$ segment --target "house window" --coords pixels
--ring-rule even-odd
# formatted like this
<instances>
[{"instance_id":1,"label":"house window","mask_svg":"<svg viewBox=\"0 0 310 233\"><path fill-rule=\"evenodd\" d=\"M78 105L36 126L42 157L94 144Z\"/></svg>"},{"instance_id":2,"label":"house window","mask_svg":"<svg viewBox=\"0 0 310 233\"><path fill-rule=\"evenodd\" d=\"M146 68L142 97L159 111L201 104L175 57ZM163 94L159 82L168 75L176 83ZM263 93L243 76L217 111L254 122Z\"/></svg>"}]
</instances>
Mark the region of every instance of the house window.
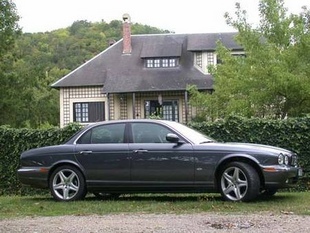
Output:
<instances>
[{"instance_id":1,"label":"house window","mask_svg":"<svg viewBox=\"0 0 310 233\"><path fill-rule=\"evenodd\" d=\"M168 67L169 65L169 60L167 59L163 59L162 62L162 66L164 67Z\"/></svg>"},{"instance_id":2,"label":"house window","mask_svg":"<svg viewBox=\"0 0 310 233\"><path fill-rule=\"evenodd\" d=\"M169 59L169 67L176 67L176 59Z\"/></svg>"},{"instance_id":3,"label":"house window","mask_svg":"<svg viewBox=\"0 0 310 233\"><path fill-rule=\"evenodd\" d=\"M179 122L178 115L178 102L175 100L171 101L165 101L163 102L162 111L162 118L166 120L175 121Z\"/></svg>"},{"instance_id":4,"label":"house window","mask_svg":"<svg viewBox=\"0 0 310 233\"><path fill-rule=\"evenodd\" d=\"M157 68L161 66L161 60L159 59L155 59L154 62L154 67Z\"/></svg>"},{"instance_id":5,"label":"house window","mask_svg":"<svg viewBox=\"0 0 310 233\"><path fill-rule=\"evenodd\" d=\"M202 52L197 52L196 55L196 65L201 68L202 68Z\"/></svg>"},{"instance_id":6,"label":"house window","mask_svg":"<svg viewBox=\"0 0 310 233\"><path fill-rule=\"evenodd\" d=\"M149 59L148 58L146 65L148 68L152 68L153 66L153 60Z\"/></svg>"},{"instance_id":7,"label":"house window","mask_svg":"<svg viewBox=\"0 0 310 233\"><path fill-rule=\"evenodd\" d=\"M207 64L210 65L214 65L214 54L212 53L207 53Z\"/></svg>"},{"instance_id":8,"label":"house window","mask_svg":"<svg viewBox=\"0 0 310 233\"><path fill-rule=\"evenodd\" d=\"M146 67L149 68L162 68L173 67L177 67L178 65L178 59L176 58L157 58L155 59L147 59L146 62Z\"/></svg>"},{"instance_id":9,"label":"house window","mask_svg":"<svg viewBox=\"0 0 310 233\"><path fill-rule=\"evenodd\" d=\"M104 121L105 119L104 102L80 102L78 103L74 103L73 106L73 118L74 122L79 122L84 123L91 122Z\"/></svg>"},{"instance_id":10,"label":"house window","mask_svg":"<svg viewBox=\"0 0 310 233\"><path fill-rule=\"evenodd\" d=\"M145 118L160 118L166 120L177 121L178 123L179 119L179 114L178 101L176 100L171 100L163 101L162 105L159 104L158 100L149 100L145 101Z\"/></svg>"}]
</instances>

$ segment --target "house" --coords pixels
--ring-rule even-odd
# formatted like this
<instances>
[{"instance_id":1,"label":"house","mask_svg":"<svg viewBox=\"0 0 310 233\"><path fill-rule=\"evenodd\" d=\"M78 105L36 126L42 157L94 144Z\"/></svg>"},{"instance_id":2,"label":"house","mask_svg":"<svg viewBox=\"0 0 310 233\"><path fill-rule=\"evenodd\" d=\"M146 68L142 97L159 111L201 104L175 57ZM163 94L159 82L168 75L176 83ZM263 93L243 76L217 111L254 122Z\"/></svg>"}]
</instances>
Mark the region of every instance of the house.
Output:
<instances>
[{"instance_id":1,"label":"house","mask_svg":"<svg viewBox=\"0 0 310 233\"><path fill-rule=\"evenodd\" d=\"M227 47L236 52L243 50L234 40L235 33L180 34L136 35L131 35L131 26L129 14L124 14L123 19L123 38L90 60L56 82L51 86L60 90L60 122L61 128L71 122L89 123L93 122L118 119L148 118L154 116L159 116L164 119L186 123L196 115L196 109L188 104L189 97L186 90L188 85L196 85L199 90L206 91L212 91L213 81L212 76L208 73L207 66L218 62L215 52L216 43L219 39Z\"/></svg>"}]
</instances>

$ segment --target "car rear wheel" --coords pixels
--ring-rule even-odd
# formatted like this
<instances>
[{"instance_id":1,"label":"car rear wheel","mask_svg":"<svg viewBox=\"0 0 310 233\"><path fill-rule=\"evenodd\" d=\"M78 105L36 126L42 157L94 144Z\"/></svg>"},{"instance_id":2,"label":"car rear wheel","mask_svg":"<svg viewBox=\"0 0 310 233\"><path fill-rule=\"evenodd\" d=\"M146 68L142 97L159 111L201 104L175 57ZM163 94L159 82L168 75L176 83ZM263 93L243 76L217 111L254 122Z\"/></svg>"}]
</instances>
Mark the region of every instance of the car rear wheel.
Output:
<instances>
[{"instance_id":1,"label":"car rear wheel","mask_svg":"<svg viewBox=\"0 0 310 233\"><path fill-rule=\"evenodd\" d=\"M58 168L54 171L50 177L49 184L50 189L51 193L54 198L55 199L59 201L72 201L82 199L85 197L86 193L86 187L84 178L81 172L76 168L72 166L66 165Z\"/></svg>"},{"instance_id":2,"label":"car rear wheel","mask_svg":"<svg viewBox=\"0 0 310 233\"><path fill-rule=\"evenodd\" d=\"M233 162L226 165L222 170L220 174L219 185L221 194L224 199L230 201L248 201L252 200L258 196L260 188L260 180L258 174L254 168L250 165L246 163L240 162Z\"/></svg>"}]
</instances>

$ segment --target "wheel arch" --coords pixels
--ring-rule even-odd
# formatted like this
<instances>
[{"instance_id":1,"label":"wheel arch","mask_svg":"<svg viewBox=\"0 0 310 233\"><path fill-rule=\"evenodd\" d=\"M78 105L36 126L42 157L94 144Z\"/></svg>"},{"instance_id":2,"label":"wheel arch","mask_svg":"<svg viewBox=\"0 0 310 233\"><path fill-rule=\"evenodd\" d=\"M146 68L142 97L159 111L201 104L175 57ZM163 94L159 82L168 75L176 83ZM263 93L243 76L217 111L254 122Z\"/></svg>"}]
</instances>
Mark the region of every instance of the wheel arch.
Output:
<instances>
[{"instance_id":1,"label":"wheel arch","mask_svg":"<svg viewBox=\"0 0 310 233\"><path fill-rule=\"evenodd\" d=\"M72 166L79 170L83 176L86 182L86 177L84 171L85 170L81 168L78 163L68 160L63 160L65 161L59 161L52 166L48 173L48 177L47 180L48 184L48 188L50 188L49 185L49 181L52 174L56 169L62 166L63 166L67 165Z\"/></svg>"},{"instance_id":2,"label":"wheel arch","mask_svg":"<svg viewBox=\"0 0 310 233\"><path fill-rule=\"evenodd\" d=\"M265 181L263 173L259 165L259 162L254 158L248 155L239 154L236 154L226 157L220 161L215 171L215 178L214 182L217 190L219 190L219 188L218 186L220 178L221 172L226 165L232 162L242 162L248 164L253 167L256 171L259 177L260 181L260 185L261 187L264 186Z\"/></svg>"}]
</instances>

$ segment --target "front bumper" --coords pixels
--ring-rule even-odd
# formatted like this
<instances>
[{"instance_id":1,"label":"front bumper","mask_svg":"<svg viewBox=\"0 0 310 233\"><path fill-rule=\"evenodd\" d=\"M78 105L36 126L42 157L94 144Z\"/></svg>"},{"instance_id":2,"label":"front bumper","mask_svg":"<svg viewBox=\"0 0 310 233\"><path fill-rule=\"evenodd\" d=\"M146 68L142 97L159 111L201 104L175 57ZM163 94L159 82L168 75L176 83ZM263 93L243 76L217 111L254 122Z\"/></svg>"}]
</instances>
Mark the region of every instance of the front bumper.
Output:
<instances>
[{"instance_id":1,"label":"front bumper","mask_svg":"<svg viewBox=\"0 0 310 233\"><path fill-rule=\"evenodd\" d=\"M300 177L303 175L303 170L299 167L294 167L282 165L276 165L274 166L266 166L262 167L263 174L265 181L265 187L268 188L276 188L278 189L291 187L295 185Z\"/></svg>"},{"instance_id":2,"label":"front bumper","mask_svg":"<svg viewBox=\"0 0 310 233\"><path fill-rule=\"evenodd\" d=\"M30 187L39 188L48 188L48 175L49 169L45 167L23 167L19 169L18 168L17 174L19 179L22 184L32 186Z\"/></svg>"}]
</instances>

